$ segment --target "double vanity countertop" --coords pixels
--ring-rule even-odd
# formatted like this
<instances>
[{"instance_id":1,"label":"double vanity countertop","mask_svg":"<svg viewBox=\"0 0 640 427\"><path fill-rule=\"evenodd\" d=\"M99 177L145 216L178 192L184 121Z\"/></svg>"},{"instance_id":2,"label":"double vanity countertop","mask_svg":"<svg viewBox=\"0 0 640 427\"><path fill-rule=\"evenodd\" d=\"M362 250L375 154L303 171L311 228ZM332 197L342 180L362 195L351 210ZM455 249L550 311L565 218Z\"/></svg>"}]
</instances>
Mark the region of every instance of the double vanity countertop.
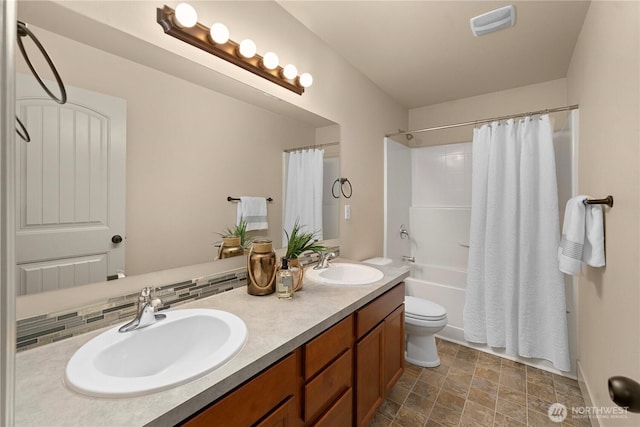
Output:
<instances>
[{"instance_id":1,"label":"double vanity countertop","mask_svg":"<svg viewBox=\"0 0 640 427\"><path fill-rule=\"evenodd\" d=\"M167 390L136 397L122 398L94 398L75 393L64 385L64 373L66 365L74 352L91 339L110 328L103 329L17 354L15 362L15 426L52 426L164 426L178 423L230 391L333 325L403 281L409 274L405 268L380 267L385 276L374 284L357 286L334 286L305 281L302 291L297 292L293 300L279 300L274 294L260 297L247 295L246 286L179 306L175 309L204 308L228 311L240 317L248 327L248 338L244 347L233 359L210 373L190 382Z\"/></svg>"}]
</instances>

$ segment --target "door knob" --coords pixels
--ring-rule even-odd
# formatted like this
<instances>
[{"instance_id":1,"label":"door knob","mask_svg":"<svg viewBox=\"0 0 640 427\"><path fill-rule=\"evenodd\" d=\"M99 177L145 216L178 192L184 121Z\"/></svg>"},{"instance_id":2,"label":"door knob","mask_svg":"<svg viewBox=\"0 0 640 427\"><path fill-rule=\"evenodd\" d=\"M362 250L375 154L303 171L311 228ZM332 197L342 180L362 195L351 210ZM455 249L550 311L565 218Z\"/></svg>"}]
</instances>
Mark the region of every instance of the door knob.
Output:
<instances>
[{"instance_id":1,"label":"door knob","mask_svg":"<svg viewBox=\"0 0 640 427\"><path fill-rule=\"evenodd\" d=\"M113 235L111 239L112 243L117 244L121 243L123 240L121 236L119 235Z\"/></svg>"},{"instance_id":2,"label":"door knob","mask_svg":"<svg viewBox=\"0 0 640 427\"><path fill-rule=\"evenodd\" d=\"M629 412L633 412L635 413L640 412L640 384L637 382L629 378L621 376L610 377L608 381L609 395L613 402L622 407L626 407Z\"/></svg>"}]
</instances>

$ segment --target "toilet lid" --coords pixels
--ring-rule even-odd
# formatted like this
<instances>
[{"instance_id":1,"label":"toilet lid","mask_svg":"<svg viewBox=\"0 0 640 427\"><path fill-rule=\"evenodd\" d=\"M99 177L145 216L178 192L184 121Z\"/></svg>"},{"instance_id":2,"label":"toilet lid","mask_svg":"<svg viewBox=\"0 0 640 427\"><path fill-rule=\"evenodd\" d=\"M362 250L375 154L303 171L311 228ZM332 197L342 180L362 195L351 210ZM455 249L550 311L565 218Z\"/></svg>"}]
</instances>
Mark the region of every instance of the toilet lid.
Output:
<instances>
[{"instance_id":1,"label":"toilet lid","mask_svg":"<svg viewBox=\"0 0 640 427\"><path fill-rule=\"evenodd\" d=\"M430 319L437 320L446 317L446 309L442 306L433 302L421 298L410 296L405 296L405 315L411 317L419 319Z\"/></svg>"}]
</instances>

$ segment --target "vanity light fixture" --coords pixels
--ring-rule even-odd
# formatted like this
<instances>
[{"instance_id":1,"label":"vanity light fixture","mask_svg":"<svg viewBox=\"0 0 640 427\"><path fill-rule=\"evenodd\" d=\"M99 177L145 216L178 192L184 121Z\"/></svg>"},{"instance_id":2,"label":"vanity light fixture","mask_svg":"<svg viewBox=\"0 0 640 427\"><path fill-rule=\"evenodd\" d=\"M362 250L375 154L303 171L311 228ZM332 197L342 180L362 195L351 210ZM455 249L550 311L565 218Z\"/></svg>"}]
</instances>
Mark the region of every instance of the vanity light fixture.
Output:
<instances>
[{"instance_id":1,"label":"vanity light fixture","mask_svg":"<svg viewBox=\"0 0 640 427\"><path fill-rule=\"evenodd\" d=\"M217 44L224 44L228 42L229 38L229 31L225 25L221 23L214 23L210 29L210 37L213 42Z\"/></svg>"},{"instance_id":2,"label":"vanity light fixture","mask_svg":"<svg viewBox=\"0 0 640 427\"><path fill-rule=\"evenodd\" d=\"M251 40L249 39L245 39L240 43L239 47L238 52L245 58L249 59L255 56L257 52L257 48L255 43Z\"/></svg>"},{"instance_id":3,"label":"vanity light fixture","mask_svg":"<svg viewBox=\"0 0 640 427\"><path fill-rule=\"evenodd\" d=\"M262 65L269 70L273 70L277 68L279 64L279 59L277 55L275 53L271 52L266 52L262 60Z\"/></svg>"},{"instance_id":4,"label":"vanity light fixture","mask_svg":"<svg viewBox=\"0 0 640 427\"><path fill-rule=\"evenodd\" d=\"M209 28L197 22L197 13L193 7L186 3L180 3L175 10L167 6L157 9L157 21L162 27L165 33L214 55L275 83L300 95L313 83L313 78L308 72L298 76L298 69L290 63L284 67L279 66L279 58L274 52L267 52L263 57L257 54L256 43L249 39L245 39L239 44L229 38L229 31L224 24L216 23Z\"/></svg>"},{"instance_id":5,"label":"vanity light fixture","mask_svg":"<svg viewBox=\"0 0 640 427\"><path fill-rule=\"evenodd\" d=\"M187 3L181 3L176 6L175 13L175 18L174 20L175 24L182 28L190 28L196 25L198 17L197 13L193 7Z\"/></svg>"},{"instance_id":6,"label":"vanity light fixture","mask_svg":"<svg viewBox=\"0 0 640 427\"><path fill-rule=\"evenodd\" d=\"M313 78L311 74L307 73L304 73L300 75L299 80L300 84L304 87L309 87L311 86L313 82Z\"/></svg>"},{"instance_id":7,"label":"vanity light fixture","mask_svg":"<svg viewBox=\"0 0 640 427\"><path fill-rule=\"evenodd\" d=\"M284 68L282 72L282 75L287 79L292 80L296 78L297 74L297 68L295 65L291 64L287 64Z\"/></svg>"}]
</instances>

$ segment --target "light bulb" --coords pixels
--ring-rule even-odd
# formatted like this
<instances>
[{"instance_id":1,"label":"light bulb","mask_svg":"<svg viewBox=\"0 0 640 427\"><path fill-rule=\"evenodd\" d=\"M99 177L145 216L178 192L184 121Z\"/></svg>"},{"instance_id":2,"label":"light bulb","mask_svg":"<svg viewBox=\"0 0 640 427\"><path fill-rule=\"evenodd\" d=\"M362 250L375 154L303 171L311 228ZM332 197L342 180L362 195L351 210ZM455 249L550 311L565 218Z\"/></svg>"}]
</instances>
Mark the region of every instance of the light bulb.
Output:
<instances>
[{"instance_id":1,"label":"light bulb","mask_svg":"<svg viewBox=\"0 0 640 427\"><path fill-rule=\"evenodd\" d=\"M239 52L243 57L247 58L251 58L256 55L257 49L255 44L252 40L248 39L244 39L240 44L239 48Z\"/></svg>"},{"instance_id":2,"label":"light bulb","mask_svg":"<svg viewBox=\"0 0 640 427\"><path fill-rule=\"evenodd\" d=\"M229 39L229 31L225 25L221 23L214 23L210 29L210 37L213 42L217 44L222 44L226 43Z\"/></svg>"},{"instance_id":3,"label":"light bulb","mask_svg":"<svg viewBox=\"0 0 640 427\"><path fill-rule=\"evenodd\" d=\"M304 73L300 75L299 81L300 85L306 88L311 86L313 83L313 78L311 74L307 73Z\"/></svg>"},{"instance_id":4,"label":"light bulb","mask_svg":"<svg viewBox=\"0 0 640 427\"><path fill-rule=\"evenodd\" d=\"M197 13L193 7L187 3L181 3L176 6L175 13L175 18L174 22L181 28L190 28L196 25L198 17L197 18Z\"/></svg>"},{"instance_id":5,"label":"light bulb","mask_svg":"<svg viewBox=\"0 0 640 427\"><path fill-rule=\"evenodd\" d=\"M295 65L291 64L287 64L283 69L283 73L284 77L290 80L293 80L297 75L297 69Z\"/></svg>"},{"instance_id":6,"label":"light bulb","mask_svg":"<svg viewBox=\"0 0 640 427\"><path fill-rule=\"evenodd\" d=\"M273 52L266 52L262 60L263 66L268 69L272 70L277 68L279 63L279 59L277 55Z\"/></svg>"}]
</instances>

